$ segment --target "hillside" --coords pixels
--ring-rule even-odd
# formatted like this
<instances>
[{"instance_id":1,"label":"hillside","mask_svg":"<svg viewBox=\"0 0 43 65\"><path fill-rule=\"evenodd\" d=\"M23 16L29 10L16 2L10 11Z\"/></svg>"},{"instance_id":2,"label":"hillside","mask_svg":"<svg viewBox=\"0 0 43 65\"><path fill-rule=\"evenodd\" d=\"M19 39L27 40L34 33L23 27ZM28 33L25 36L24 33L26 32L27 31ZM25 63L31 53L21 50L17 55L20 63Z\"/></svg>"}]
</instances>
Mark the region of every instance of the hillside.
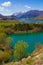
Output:
<instances>
[{"instance_id":1,"label":"hillside","mask_svg":"<svg viewBox=\"0 0 43 65\"><path fill-rule=\"evenodd\" d=\"M29 19L33 19L41 15L43 15L43 11L33 10L29 10L31 11L28 11L22 14L19 18L24 18Z\"/></svg>"},{"instance_id":2,"label":"hillside","mask_svg":"<svg viewBox=\"0 0 43 65\"><path fill-rule=\"evenodd\" d=\"M42 46L38 48L33 52L33 54L32 55L27 57L28 58L23 58L21 61L17 62L11 62L4 65L43 65L43 46Z\"/></svg>"},{"instance_id":3,"label":"hillside","mask_svg":"<svg viewBox=\"0 0 43 65\"><path fill-rule=\"evenodd\" d=\"M41 15L35 18L33 19L38 20L43 20L43 15Z\"/></svg>"}]
</instances>

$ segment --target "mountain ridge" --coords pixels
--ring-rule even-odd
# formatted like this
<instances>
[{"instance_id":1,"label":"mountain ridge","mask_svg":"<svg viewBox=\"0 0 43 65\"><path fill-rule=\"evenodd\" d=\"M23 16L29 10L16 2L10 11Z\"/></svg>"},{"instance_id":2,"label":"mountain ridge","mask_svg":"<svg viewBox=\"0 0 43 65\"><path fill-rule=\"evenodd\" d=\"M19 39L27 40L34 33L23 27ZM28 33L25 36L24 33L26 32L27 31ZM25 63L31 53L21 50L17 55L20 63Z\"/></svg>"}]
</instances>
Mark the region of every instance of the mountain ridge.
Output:
<instances>
[{"instance_id":1,"label":"mountain ridge","mask_svg":"<svg viewBox=\"0 0 43 65\"><path fill-rule=\"evenodd\" d=\"M0 15L0 19L23 19L21 18L27 19L43 19L43 15L43 11L35 10L31 10L26 12L21 12L15 13L9 16L5 16L1 14ZM42 17L42 18L41 18L41 17Z\"/></svg>"},{"instance_id":2,"label":"mountain ridge","mask_svg":"<svg viewBox=\"0 0 43 65\"><path fill-rule=\"evenodd\" d=\"M28 11L21 16L20 18L24 18L33 19L38 16L43 15L43 11L33 10L29 10L31 11Z\"/></svg>"}]
</instances>

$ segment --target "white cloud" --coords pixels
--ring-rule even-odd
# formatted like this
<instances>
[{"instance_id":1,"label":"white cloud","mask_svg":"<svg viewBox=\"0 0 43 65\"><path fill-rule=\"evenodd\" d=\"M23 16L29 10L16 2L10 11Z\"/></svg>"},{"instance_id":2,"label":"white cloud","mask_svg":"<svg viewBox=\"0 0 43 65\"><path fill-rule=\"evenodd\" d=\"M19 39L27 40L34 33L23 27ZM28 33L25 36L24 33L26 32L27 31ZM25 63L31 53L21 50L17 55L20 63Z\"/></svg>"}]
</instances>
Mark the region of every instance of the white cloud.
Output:
<instances>
[{"instance_id":1,"label":"white cloud","mask_svg":"<svg viewBox=\"0 0 43 65\"><path fill-rule=\"evenodd\" d=\"M1 4L1 5L6 7L11 6L11 2L9 1L7 2L5 2Z\"/></svg>"},{"instance_id":2,"label":"white cloud","mask_svg":"<svg viewBox=\"0 0 43 65\"><path fill-rule=\"evenodd\" d=\"M3 11L4 9L4 7L0 6L0 11Z\"/></svg>"},{"instance_id":3,"label":"white cloud","mask_svg":"<svg viewBox=\"0 0 43 65\"><path fill-rule=\"evenodd\" d=\"M6 10L7 12L11 12L11 10Z\"/></svg>"},{"instance_id":4,"label":"white cloud","mask_svg":"<svg viewBox=\"0 0 43 65\"><path fill-rule=\"evenodd\" d=\"M30 6L26 5L23 6L26 8L32 8Z\"/></svg>"}]
</instances>

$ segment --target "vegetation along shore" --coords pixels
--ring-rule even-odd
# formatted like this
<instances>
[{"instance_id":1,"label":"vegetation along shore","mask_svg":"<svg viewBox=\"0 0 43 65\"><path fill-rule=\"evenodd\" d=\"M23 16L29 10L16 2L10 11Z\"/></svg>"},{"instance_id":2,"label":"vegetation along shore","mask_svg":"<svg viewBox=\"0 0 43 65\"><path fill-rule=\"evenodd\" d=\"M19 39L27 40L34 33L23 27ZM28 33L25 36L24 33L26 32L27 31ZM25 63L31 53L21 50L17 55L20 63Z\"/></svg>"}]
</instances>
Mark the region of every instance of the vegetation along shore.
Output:
<instances>
[{"instance_id":1,"label":"vegetation along shore","mask_svg":"<svg viewBox=\"0 0 43 65\"><path fill-rule=\"evenodd\" d=\"M24 33L29 32L27 33L34 32L39 32L43 31L43 23L29 23L19 22L16 20L0 20L0 32L3 32L7 34L18 33Z\"/></svg>"},{"instance_id":2,"label":"vegetation along shore","mask_svg":"<svg viewBox=\"0 0 43 65\"><path fill-rule=\"evenodd\" d=\"M29 46L27 42L21 40L18 40L17 43L16 42L12 50L11 43L12 41L11 37L9 35L14 34L14 33L27 33L27 32L30 33L30 32L40 32L43 31L43 23L24 23L24 22L18 22L17 20L0 20L0 65L12 65L13 64L13 65L36 65L37 64L38 65L38 63L42 65L43 64L43 58L42 57L43 57L43 51L42 50L43 50L43 45L40 45L40 43L37 48L35 48L36 50L33 51L33 53L30 54L28 51ZM41 58L39 59L39 58ZM41 61L40 60L41 59ZM40 54L39 54L40 53ZM40 56L40 57L39 57ZM38 59L37 58L38 58Z\"/></svg>"}]
</instances>

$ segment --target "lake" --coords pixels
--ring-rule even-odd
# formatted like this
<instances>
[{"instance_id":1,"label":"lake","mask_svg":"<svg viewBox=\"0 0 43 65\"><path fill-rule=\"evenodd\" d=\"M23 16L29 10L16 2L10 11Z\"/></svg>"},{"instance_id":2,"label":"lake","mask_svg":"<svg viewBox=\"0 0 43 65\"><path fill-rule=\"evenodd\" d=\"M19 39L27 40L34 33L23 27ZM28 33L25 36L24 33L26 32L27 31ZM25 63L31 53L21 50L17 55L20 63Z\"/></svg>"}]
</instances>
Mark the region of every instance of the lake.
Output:
<instances>
[{"instance_id":1,"label":"lake","mask_svg":"<svg viewBox=\"0 0 43 65\"><path fill-rule=\"evenodd\" d=\"M43 22L43 20L33 20L23 19L18 20L21 22L30 22L41 23Z\"/></svg>"},{"instance_id":2,"label":"lake","mask_svg":"<svg viewBox=\"0 0 43 65\"><path fill-rule=\"evenodd\" d=\"M29 49L28 50L30 53L33 52L34 48L35 50L35 46L38 42L39 43L43 44L43 32L39 32L35 33L27 33L17 34L13 34L9 36L12 38L12 43L11 44L13 49L14 46L17 42L18 41L22 40L28 43L29 45Z\"/></svg>"}]
</instances>

